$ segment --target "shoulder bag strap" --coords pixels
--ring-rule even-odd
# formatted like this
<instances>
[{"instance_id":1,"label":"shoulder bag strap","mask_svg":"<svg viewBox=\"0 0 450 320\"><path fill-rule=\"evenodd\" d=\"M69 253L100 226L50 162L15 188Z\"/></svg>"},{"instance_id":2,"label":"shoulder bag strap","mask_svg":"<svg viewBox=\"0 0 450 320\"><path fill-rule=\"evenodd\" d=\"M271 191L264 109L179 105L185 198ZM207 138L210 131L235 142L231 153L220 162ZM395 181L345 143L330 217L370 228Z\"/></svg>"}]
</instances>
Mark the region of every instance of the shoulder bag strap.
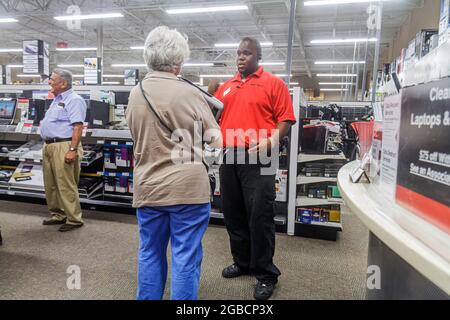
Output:
<instances>
[{"instance_id":1,"label":"shoulder bag strap","mask_svg":"<svg viewBox=\"0 0 450 320\"><path fill-rule=\"evenodd\" d=\"M139 84L141 92L148 105L149 108L159 121L172 135L173 131L161 118L158 113L157 113L148 99L146 95L142 85L142 80Z\"/></svg>"}]
</instances>

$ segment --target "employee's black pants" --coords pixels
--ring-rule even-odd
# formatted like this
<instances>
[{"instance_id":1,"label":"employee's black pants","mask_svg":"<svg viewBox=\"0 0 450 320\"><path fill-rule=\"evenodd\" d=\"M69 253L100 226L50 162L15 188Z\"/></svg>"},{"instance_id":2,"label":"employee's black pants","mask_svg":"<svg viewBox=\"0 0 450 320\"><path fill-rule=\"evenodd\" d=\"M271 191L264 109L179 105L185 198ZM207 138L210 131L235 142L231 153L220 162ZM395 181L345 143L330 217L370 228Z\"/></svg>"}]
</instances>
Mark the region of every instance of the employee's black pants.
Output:
<instances>
[{"instance_id":1,"label":"employee's black pants","mask_svg":"<svg viewBox=\"0 0 450 320\"><path fill-rule=\"evenodd\" d=\"M273 262L275 242L274 202L275 198L275 175L261 175L261 166L256 164L222 164L220 170L220 182L224 220L230 239L231 252L235 263L240 267L251 272L258 280L276 283L280 272Z\"/></svg>"}]
</instances>

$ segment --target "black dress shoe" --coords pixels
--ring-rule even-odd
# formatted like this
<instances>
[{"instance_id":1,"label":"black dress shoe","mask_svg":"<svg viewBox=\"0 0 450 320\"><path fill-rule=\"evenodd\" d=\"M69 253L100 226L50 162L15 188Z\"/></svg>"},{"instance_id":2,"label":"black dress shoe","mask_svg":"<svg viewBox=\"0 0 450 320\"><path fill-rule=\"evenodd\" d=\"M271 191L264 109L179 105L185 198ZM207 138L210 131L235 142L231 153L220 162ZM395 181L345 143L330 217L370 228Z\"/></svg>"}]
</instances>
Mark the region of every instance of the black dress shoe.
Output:
<instances>
[{"instance_id":1,"label":"black dress shoe","mask_svg":"<svg viewBox=\"0 0 450 320\"><path fill-rule=\"evenodd\" d=\"M235 264L233 264L223 269L222 274L223 277L226 278L233 278L238 277L242 275L249 274L249 272L248 271L241 268Z\"/></svg>"},{"instance_id":2,"label":"black dress shoe","mask_svg":"<svg viewBox=\"0 0 450 320\"><path fill-rule=\"evenodd\" d=\"M52 219L48 219L50 220L45 220L43 221L43 225L57 225L64 224L66 223L66 219L60 220Z\"/></svg>"},{"instance_id":3,"label":"black dress shoe","mask_svg":"<svg viewBox=\"0 0 450 320\"><path fill-rule=\"evenodd\" d=\"M58 231L63 232L65 232L73 230L79 228L83 226L83 224L65 224L61 226Z\"/></svg>"},{"instance_id":4,"label":"black dress shoe","mask_svg":"<svg viewBox=\"0 0 450 320\"><path fill-rule=\"evenodd\" d=\"M254 298L257 300L266 300L270 298L274 290L276 284L268 282L258 281L254 293Z\"/></svg>"}]
</instances>

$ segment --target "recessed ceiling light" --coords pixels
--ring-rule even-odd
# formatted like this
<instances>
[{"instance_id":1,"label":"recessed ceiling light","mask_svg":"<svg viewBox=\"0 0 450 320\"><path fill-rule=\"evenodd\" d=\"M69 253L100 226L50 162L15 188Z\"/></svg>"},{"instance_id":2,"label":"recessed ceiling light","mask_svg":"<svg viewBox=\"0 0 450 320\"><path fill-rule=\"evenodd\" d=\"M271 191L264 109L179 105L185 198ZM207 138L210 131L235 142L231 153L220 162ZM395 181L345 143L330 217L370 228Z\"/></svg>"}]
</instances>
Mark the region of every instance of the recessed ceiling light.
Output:
<instances>
[{"instance_id":1,"label":"recessed ceiling light","mask_svg":"<svg viewBox=\"0 0 450 320\"><path fill-rule=\"evenodd\" d=\"M318 77L355 77L358 75L356 74L327 74L323 73L325 74L317 74Z\"/></svg>"},{"instance_id":2,"label":"recessed ceiling light","mask_svg":"<svg viewBox=\"0 0 450 320\"><path fill-rule=\"evenodd\" d=\"M21 49L17 48L17 49L15 48L13 49L0 49L0 53L6 53L19 52L23 52L23 49L19 48Z\"/></svg>"},{"instance_id":3,"label":"recessed ceiling light","mask_svg":"<svg viewBox=\"0 0 450 320\"><path fill-rule=\"evenodd\" d=\"M0 18L0 23L5 23L18 22L18 20L13 18Z\"/></svg>"},{"instance_id":4,"label":"recessed ceiling light","mask_svg":"<svg viewBox=\"0 0 450 320\"><path fill-rule=\"evenodd\" d=\"M81 47L79 48L56 48L56 51L95 51L98 49L94 47Z\"/></svg>"},{"instance_id":5,"label":"recessed ceiling light","mask_svg":"<svg viewBox=\"0 0 450 320\"><path fill-rule=\"evenodd\" d=\"M190 8L170 9L166 10L166 13L171 14L186 14L199 13L216 12L237 11L244 10L248 10L248 6L244 5L235 5L231 6L226 6L206 7Z\"/></svg>"},{"instance_id":6,"label":"recessed ceiling light","mask_svg":"<svg viewBox=\"0 0 450 320\"><path fill-rule=\"evenodd\" d=\"M330 5L351 4L360 3L377 2L378 0L374 1L376 0L318 0L314 1L305 1L304 4L306 6L311 6ZM391 1L389 0L380 0L383 1Z\"/></svg>"},{"instance_id":7,"label":"recessed ceiling light","mask_svg":"<svg viewBox=\"0 0 450 320\"><path fill-rule=\"evenodd\" d=\"M78 15L58 16L54 17L55 20L61 21L82 20L93 19L97 19L114 18L123 17L123 13L100 13L102 14L98 14Z\"/></svg>"},{"instance_id":8,"label":"recessed ceiling light","mask_svg":"<svg viewBox=\"0 0 450 320\"><path fill-rule=\"evenodd\" d=\"M375 38L350 38L348 39L321 39L313 40L309 43L314 44L334 44L347 43L366 42L375 42L378 40Z\"/></svg>"},{"instance_id":9,"label":"recessed ceiling light","mask_svg":"<svg viewBox=\"0 0 450 320\"><path fill-rule=\"evenodd\" d=\"M235 48L239 47L239 44L241 43L216 43L214 46L218 48ZM273 43L271 42L260 42L260 45L263 47L268 47L273 46Z\"/></svg>"},{"instance_id":10,"label":"recessed ceiling light","mask_svg":"<svg viewBox=\"0 0 450 320\"><path fill-rule=\"evenodd\" d=\"M115 67L145 67L148 65L144 64L140 64L136 63L137 64L113 64L110 66Z\"/></svg>"},{"instance_id":11,"label":"recessed ceiling light","mask_svg":"<svg viewBox=\"0 0 450 320\"><path fill-rule=\"evenodd\" d=\"M348 91L348 89L344 88L343 89L339 88L323 88L325 89L320 88L320 91Z\"/></svg>"},{"instance_id":12,"label":"recessed ceiling light","mask_svg":"<svg viewBox=\"0 0 450 320\"><path fill-rule=\"evenodd\" d=\"M318 65L337 65L354 64L363 64L366 62L364 61L315 61L315 64Z\"/></svg>"}]
</instances>

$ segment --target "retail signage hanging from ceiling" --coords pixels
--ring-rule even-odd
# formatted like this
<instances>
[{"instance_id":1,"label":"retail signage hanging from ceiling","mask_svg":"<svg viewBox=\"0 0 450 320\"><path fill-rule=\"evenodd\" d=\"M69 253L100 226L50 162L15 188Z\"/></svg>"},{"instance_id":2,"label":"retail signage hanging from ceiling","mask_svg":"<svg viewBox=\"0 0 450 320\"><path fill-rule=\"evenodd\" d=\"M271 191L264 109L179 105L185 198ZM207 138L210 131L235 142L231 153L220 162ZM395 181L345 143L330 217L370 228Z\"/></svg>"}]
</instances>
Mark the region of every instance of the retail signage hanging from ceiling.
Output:
<instances>
[{"instance_id":1,"label":"retail signage hanging from ceiling","mask_svg":"<svg viewBox=\"0 0 450 320\"><path fill-rule=\"evenodd\" d=\"M128 69L124 71L124 85L128 85L133 86L137 84L139 80L139 70L137 69Z\"/></svg>"},{"instance_id":2,"label":"retail signage hanging from ceiling","mask_svg":"<svg viewBox=\"0 0 450 320\"><path fill-rule=\"evenodd\" d=\"M450 110L450 78L403 89L401 113L398 168L396 198L398 202L423 218L436 225L450 234Z\"/></svg>"},{"instance_id":3,"label":"retail signage hanging from ceiling","mask_svg":"<svg viewBox=\"0 0 450 320\"><path fill-rule=\"evenodd\" d=\"M49 76L49 47L47 43L41 40L24 40L23 43L23 74L36 74Z\"/></svg>"},{"instance_id":4,"label":"retail signage hanging from ceiling","mask_svg":"<svg viewBox=\"0 0 450 320\"><path fill-rule=\"evenodd\" d=\"M85 84L95 84L93 85L101 84L101 75L100 58L84 58L84 80Z\"/></svg>"}]
</instances>

